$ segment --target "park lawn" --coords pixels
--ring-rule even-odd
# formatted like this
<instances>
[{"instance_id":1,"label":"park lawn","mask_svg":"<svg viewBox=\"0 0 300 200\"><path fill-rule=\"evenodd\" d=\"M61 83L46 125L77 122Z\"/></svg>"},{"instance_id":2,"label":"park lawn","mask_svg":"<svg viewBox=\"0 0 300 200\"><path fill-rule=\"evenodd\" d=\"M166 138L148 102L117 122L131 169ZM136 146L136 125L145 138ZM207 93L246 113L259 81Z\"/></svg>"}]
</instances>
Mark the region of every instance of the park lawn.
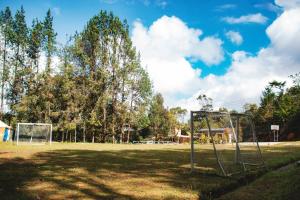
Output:
<instances>
[{"instance_id":1,"label":"park lawn","mask_svg":"<svg viewBox=\"0 0 300 200\"><path fill-rule=\"evenodd\" d=\"M300 196L300 166L296 166L295 164L290 164L292 165L275 170L264 175L248 185L241 187L234 191L224 195L217 200L226 200L237 199L250 200L254 199L267 200L298 200Z\"/></svg>"},{"instance_id":2,"label":"park lawn","mask_svg":"<svg viewBox=\"0 0 300 200\"><path fill-rule=\"evenodd\" d=\"M189 166L190 156L190 145L176 145L106 144L87 144L55 143L51 145L37 146L17 146L0 142L0 199L108 199L198 199L200 193L205 193L225 187L237 181L233 178L226 178L214 175L211 170L217 167L211 145L196 145L196 171L191 174ZM271 170L300 158L300 142L291 142L272 146L262 147L263 156ZM232 156L232 145L224 145L225 152L223 156Z\"/></svg>"}]
</instances>

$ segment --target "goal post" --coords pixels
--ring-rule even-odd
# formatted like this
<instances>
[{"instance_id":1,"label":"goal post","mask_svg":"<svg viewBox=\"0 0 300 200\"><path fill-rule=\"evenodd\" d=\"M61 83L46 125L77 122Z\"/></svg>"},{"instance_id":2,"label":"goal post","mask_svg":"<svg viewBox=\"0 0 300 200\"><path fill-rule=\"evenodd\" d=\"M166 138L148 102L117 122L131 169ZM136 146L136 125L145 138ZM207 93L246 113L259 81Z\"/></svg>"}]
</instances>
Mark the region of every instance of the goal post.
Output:
<instances>
[{"instance_id":1,"label":"goal post","mask_svg":"<svg viewBox=\"0 0 300 200\"><path fill-rule=\"evenodd\" d=\"M15 140L17 145L22 144L44 144L49 143L51 146L52 142L52 124L42 123L17 123L17 131L15 135Z\"/></svg>"},{"instance_id":2,"label":"goal post","mask_svg":"<svg viewBox=\"0 0 300 200\"><path fill-rule=\"evenodd\" d=\"M212 111L191 111L191 117L190 121L191 129L191 171L197 170L202 170L205 168L209 169L224 176L230 176L238 173L242 173L256 169L256 168L265 167L265 165L256 135L254 124L251 116L244 113L235 113ZM207 158L201 157L198 163L195 157L195 142L199 149L201 145L209 151L206 152L212 152L205 154ZM200 162L206 159L210 166L206 166L206 163ZM214 157L216 165L211 162Z\"/></svg>"}]
</instances>

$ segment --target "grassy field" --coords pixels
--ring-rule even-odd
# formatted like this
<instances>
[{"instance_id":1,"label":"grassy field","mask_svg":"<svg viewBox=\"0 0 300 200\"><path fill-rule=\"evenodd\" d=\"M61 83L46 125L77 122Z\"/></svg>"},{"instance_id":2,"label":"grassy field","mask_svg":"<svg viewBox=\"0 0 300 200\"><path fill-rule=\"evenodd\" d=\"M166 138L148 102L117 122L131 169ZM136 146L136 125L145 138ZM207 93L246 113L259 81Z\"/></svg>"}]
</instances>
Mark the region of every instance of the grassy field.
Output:
<instances>
[{"instance_id":1,"label":"grassy field","mask_svg":"<svg viewBox=\"0 0 300 200\"><path fill-rule=\"evenodd\" d=\"M236 199L251 200L255 199L266 200L298 200L300 196L300 167L293 164L281 168L268 173L248 185L241 187L236 190L222 196L217 200L229 200Z\"/></svg>"},{"instance_id":2,"label":"grassy field","mask_svg":"<svg viewBox=\"0 0 300 200\"><path fill-rule=\"evenodd\" d=\"M217 167L211 145L196 145L196 171L191 174L189 166L190 156L190 145L169 145L95 144L65 144L55 143L50 146L17 146L0 142L0 199L198 199L200 193L208 193L212 191L218 191L238 183L238 178L226 178L210 173ZM300 158L300 142L292 142L262 147L262 152L270 171ZM243 196L255 181L250 184L225 195L229 199L236 199ZM228 157L233 155L233 145L223 145L224 150L223 155ZM268 176L272 176L267 174L259 179L268 180ZM283 173L290 177L292 172L287 171ZM259 182L255 186L265 182ZM280 184L274 188L279 188Z\"/></svg>"}]
</instances>

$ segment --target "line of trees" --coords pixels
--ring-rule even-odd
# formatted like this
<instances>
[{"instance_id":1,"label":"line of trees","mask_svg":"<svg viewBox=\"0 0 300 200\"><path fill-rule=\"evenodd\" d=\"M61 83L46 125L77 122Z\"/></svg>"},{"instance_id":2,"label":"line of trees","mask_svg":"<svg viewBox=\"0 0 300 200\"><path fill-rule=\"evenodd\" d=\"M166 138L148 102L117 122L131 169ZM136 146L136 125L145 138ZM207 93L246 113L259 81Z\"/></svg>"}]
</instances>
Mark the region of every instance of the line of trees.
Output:
<instances>
[{"instance_id":1,"label":"line of trees","mask_svg":"<svg viewBox=\"0 0 300 200\"><path fill-rule=\"evenodd\" d=\"M256 129L257 135L260 141L273 141L273 134L271 131L271 125L279 125L280 127L279 140L295 140L300 139L300 72L288 77L291 79L292 84L288 86L286 82L276 81L276 80L269 82L262 93L259 105L251 103L246 103L243 107L243 111L251 116L252 116ZM206 111L213 111L213 100L205 94L201 94L197 97L201 110ZM228 112L234 113L238 111L233 110L229 110L226 108L219 108L220 112ZM212 124L218 126L224 126L224 122L221 117L218 121L214 121L221 124ZM204 127L207 125L203 120L201 124L197 124L194 126Z\"/></svg>"},{"instance_id":2,"label":"line of trees","mask_svg":"<svg viewBox=\"0 0 300 200\"><path fill-rule=\"evenodd\" d=\"M300 139L300 126L299 122L300 118L300 73L295 74L290 76L291 77L293 84L287 88L286 82L282 82L274 80L268 84L262 94L261 100L259 105L253 104L245 104L244 109L246 113L250 113L254 118L255 123L257 128L258 136L263 140L269 141L272 137L270 130L270 126L273 124L280 125L280 140L291 140Z\"/></svg>"},{"instance_id":3,"label":"line of trees","mask_svg":"<svg viewBox=\"0 0 300 200\"><path fill-rule=\"evenodd\" d=\"M128 24L112 14L105 11L102 11L88 21L82 32L76 33L63 45L58 45L56 41L56 35L53 25L53 18L49 9L43 20L34 19L28 28L25 18L25 12L22 6L13 16L9 6L0 12L1 80L1 102L0 106L2 118L14 127L17 122L30 122L53 123L54 139L62 141L74 141L74 135L78 136L77 140L85 142L129 142L140 137L154 137L158 139L159 134L165 137L175 132L176 127L181 126L179 119L185 114L186 110L180 108L166 109L163 104L163 97L159 94L153 95L151 82L148 74L141 65L139 54L133 46L129 36ZM42 56L46 62L42 63ZM58 65L55 58L59 58Z\"/></svg>"},{"instance_id":4,"label":"line of trees","mask_svg":"<svg viewBox=\"0 0 300 200\"><path fill-rule=\"evenodd\" d=\"M122 21L111 13L101 11L89 20L82 31L71 36L63 46L56 43L56 33L53 27L53 17L49 9L42 20L34 19L30 27L26 24L24 7L22 7L13 14L8 7L0 12L0 110L1 118L14 127L17 122L31 122L52 123L54 128L54 139L61 141L74 141L77 135L77 141L90 142L128 142L142 138L161 139L175 139L177 130L183 128L188 131L188 125L183 119L187 111L179 107L169 109L164 106L164 100L161 94L153 94L151 81L147 72L141 65L139 54L132 44L126 20ZM300 73L291 76L294 84L287 89L285 82L272 81L265 89L262 96L260 105L246 104L243 110L253 115L261 137L267 140L270 124L279 124L282 128L282 139L295 137L287 134L299 132L300 106ZM212 99L203 94L197 98L203 110L212 110Z\"/></svg>"}]
</instances>

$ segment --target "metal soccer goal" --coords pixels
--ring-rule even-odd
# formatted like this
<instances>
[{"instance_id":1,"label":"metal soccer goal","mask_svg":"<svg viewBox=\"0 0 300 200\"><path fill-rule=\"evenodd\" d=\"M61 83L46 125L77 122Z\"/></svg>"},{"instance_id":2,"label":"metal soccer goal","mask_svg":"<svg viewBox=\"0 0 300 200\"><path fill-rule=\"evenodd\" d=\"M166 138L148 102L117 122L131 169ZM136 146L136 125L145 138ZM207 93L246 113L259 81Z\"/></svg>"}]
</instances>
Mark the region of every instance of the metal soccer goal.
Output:
<instances>
[{"instance_id":1,"label":"metal soccer goal","mask_svg":"<svg viewBox=\"0 0 300 200\"><path fill-rule=\"evenodd\" d=\"M44 144L48 143L51 144L52 142L52 124L40 123L18 123L17 126L17 131L15 136L15 140L17 145L22 144Z\"/></svg>"},{"instance_id":2,"label":"metal soccer goal","mask_svg":"<svg viewBox=\"0 0 300 200\"><path fill-rule=\"evenodd\" d=\"M204 111L191 111L191 170L194 171L197 167L203 166L203 161L207 158L201 158L200 162L197 163L197 159L195 157L195 142L199 145L205 144L208 150L213 150L213 157L216 160L215 165L211 164L210 168L217 168L220 170L215 170L218 174L220 171L223 176L229 176L238 173L249 171L258 167L264 167L265 165L256 135L253 122L250 116L243 113L216 112ZM210 164L211 159L206 161Z\"/></svg>"}]
</instances>

